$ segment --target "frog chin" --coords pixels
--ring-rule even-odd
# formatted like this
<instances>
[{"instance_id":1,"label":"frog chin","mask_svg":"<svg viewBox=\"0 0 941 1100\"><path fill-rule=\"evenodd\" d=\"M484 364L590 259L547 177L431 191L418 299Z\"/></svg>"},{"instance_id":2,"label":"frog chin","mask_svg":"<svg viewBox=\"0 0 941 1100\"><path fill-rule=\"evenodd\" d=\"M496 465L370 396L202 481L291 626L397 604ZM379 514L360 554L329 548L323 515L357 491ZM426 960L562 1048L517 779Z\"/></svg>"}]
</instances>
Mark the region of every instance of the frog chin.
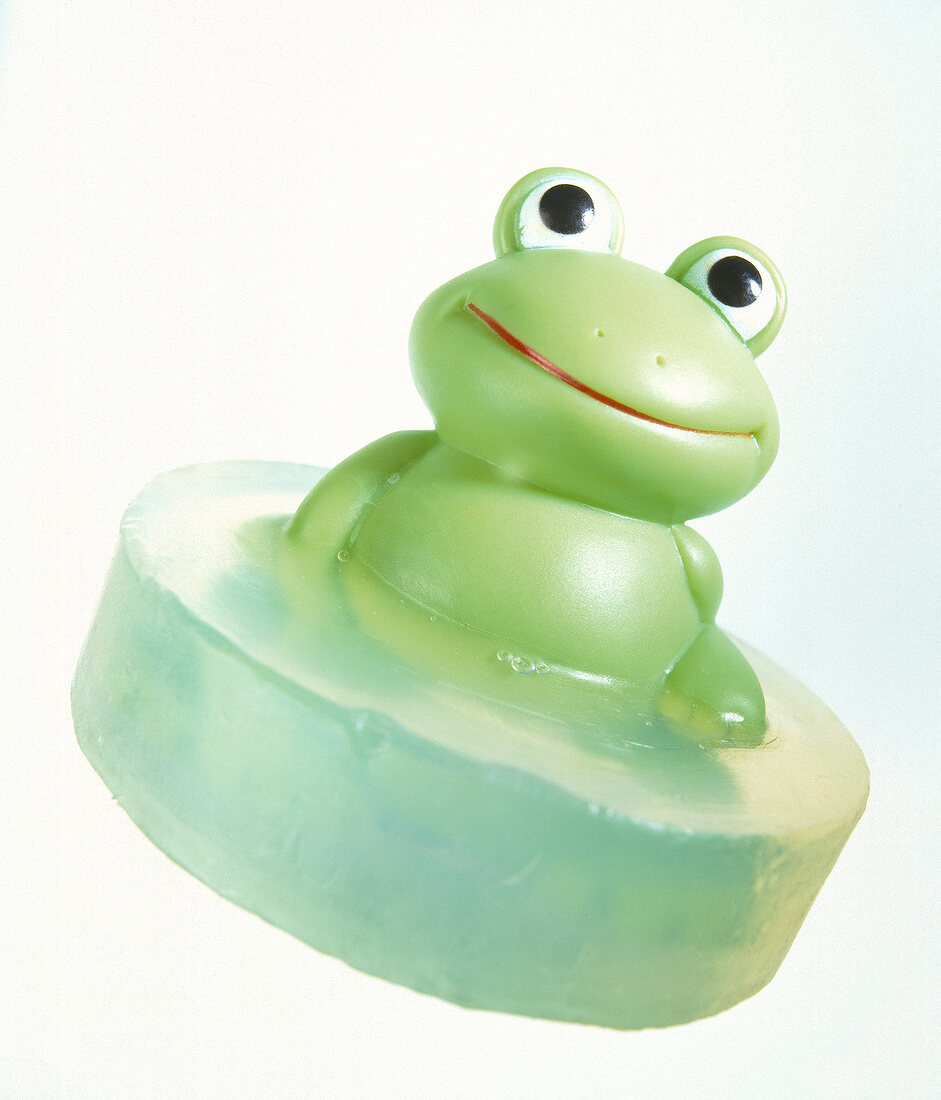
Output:
<instances>
[{"instance_id":1,"label":"frog chin","mask_svg":"<svg viewBox=\"0 0 941 1100\"><path fill-rule=\"evenodd\" d=\"M675 431L639 421L632 423L630 434L620 433L620 448L609 447L596 455L595 476L590 487L582 483L581 494L586 501L600 507L637 518L669 523L681 522L721 510L745 496L761 479L764 465L759 445L754 436L724 435Z\"/></svg>"}]
</instances>

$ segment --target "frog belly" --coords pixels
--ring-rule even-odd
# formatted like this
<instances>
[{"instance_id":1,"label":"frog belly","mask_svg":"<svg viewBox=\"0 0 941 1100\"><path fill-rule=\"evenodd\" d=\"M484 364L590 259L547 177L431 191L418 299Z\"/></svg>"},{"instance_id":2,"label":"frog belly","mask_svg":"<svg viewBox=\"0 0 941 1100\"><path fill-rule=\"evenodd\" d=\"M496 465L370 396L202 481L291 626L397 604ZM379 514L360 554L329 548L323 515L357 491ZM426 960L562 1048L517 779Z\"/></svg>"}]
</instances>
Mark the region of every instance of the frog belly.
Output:
<instances>
[{"instance_id":1,"label":"frog belly","mask_svg":"<svg viewBox=\"0 0 941 1100\"><path fill-rule=\"evenodd\" d=\"M380 510L363 525L350 549L350 559L367 567L381 583L431 613L521 648L535 659L588 674L644 683L659 682L697 635L701 623L672 534L666 527L605 512L525 485L462 481L446 482L408 475L384 497ZM356 584L358 605L365 619L373 618L366 582Z\"/></svg>"}]
</instances>

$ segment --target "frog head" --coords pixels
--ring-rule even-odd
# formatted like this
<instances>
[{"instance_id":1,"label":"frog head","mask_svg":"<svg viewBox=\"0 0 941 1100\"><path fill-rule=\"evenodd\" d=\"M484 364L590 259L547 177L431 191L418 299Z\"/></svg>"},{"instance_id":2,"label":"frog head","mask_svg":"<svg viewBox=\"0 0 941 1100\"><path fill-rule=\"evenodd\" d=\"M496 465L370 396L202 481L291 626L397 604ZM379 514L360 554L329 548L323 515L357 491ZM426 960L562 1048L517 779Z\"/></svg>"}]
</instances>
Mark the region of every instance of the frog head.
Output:
<instances>
[{"instance_id":1,"label":"frog head","mask_svg":"<svg viewBox=\"0 0 941 1100\"><path fill-rule=\"evenodd\" d=\"M777 269L761 251L734 237L709 238L685 250L663 274L620 257L623 220L616 198L600 180L575 170L548 168L527 175L510 190L499 209L494 228L495 259L443 285L422 304L411 327L410 352L414 376L442 440L544 490L614 512L669 524L719 510L748 493L767 472L778 447L778 423L771 395L754 359L775 337L785 312L785 289Z\"/></svg>"}]
</instances>

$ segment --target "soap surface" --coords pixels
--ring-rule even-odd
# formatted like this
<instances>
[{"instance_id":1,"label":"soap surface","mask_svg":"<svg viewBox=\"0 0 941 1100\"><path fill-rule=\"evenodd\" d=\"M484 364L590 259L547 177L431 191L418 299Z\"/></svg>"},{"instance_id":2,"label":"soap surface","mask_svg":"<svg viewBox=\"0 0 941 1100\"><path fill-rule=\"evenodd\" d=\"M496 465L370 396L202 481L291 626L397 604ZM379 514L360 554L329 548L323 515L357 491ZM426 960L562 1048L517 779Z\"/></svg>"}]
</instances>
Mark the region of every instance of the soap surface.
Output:
<instances>
[{"instance_id":1,"label":"soap surface","mask_svg":"<svg viewBox=\"0 0 941 1100\"><path fill-rule=\"evenodd\" d=\"M111 572L73 684L73 713L81 747L123 807L153 842L219 893L356 968L465 1005L624 1028L671 1025L717 1012L753 994L772 978L866 803L869 771L854 740L819 700L765 658L743 645L768 699L769 732L762 747L702 746L644 710L608 704L590 684L590 705L555 696L551 678L521 655L498 651L476 688L435 678L433 656L395 653L379 624L360 623L326 562L305 603L302 567L283 554L283 527L323 471L311 467L264 463L227 463L177 471L154 480L128 508Z\"/></svg>"}]
</instances>

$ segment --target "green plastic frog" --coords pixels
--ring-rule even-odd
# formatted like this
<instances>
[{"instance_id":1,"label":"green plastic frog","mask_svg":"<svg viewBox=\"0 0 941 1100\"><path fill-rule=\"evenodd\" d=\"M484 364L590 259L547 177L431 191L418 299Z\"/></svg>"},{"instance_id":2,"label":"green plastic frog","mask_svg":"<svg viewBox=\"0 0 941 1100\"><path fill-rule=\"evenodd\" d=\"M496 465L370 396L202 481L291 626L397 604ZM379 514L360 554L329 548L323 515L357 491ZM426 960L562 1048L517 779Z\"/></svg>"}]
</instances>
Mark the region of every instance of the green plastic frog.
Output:
<instances>
[{"instance_id":1,"label":"green plastic frog","mask_svg":"<svg viewBox=\"0 0 941 1100\"><path fill-rule=\"evenodd\" d=\"M424 651L435 650L438 676L473 686L474 677L537 672L560 682L590 683L610 697L650 701L674 726L705 742L760 743L765 730L765 702L759 681L738 647L713 623L723 590L720 566L711 547L684 522L720 509L747 494L767 472L778 447L778 426L773 400L753 358L771 344L785 313L785 289L776 268L761 251L736 238L710 238L684 251L663 275L620 257L623 215L604 183L579 171L549 167L526 176L509 191L498 212L493 233L497 258L443 285L422 304L413 324L409 347L415 379L437 429L392 434L361 449L327 474L304 500L287 530L296 552L334 563L360 623L385 643L408 650L425 630Z\"/></svg>"}]
</instances>

